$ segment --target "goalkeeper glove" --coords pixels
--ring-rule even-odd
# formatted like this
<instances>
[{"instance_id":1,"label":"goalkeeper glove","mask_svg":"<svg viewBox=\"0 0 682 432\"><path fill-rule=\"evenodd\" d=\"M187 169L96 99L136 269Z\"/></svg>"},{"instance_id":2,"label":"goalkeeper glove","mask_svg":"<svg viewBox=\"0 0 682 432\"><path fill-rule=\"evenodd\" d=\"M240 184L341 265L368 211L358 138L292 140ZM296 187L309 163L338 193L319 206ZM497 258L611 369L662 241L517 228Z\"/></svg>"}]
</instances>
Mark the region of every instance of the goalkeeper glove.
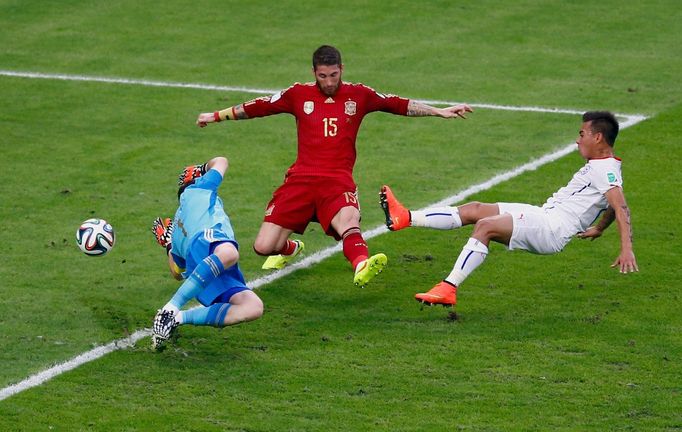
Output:
<instances>
[{"instance_id":1,"label":"goalkeeper glove","mask_svg":"<svg viewBox=\"0 0 682 432\"><path fill-rule=\"evenodd\" d=\"M207 163L203 163L205 164L187 166L178 177L178 186L182 186L188 184L193 180L204 175L207 171Z\"/></svg>"},{"instance_id":2,"label":"goalkeeper glove","mask_svg":"<svg viewBox=\"0 0 682 432\"><path fill-rule=\"evenodd\" d=\"M171 249L171 242L173 230L174 228L172 220L169 218L162 219L159 217L154 220L152 228L152 232L154 233L156 240L158 244L166 249L167 253L169 253Z\"/></svg>"}]
</instances>

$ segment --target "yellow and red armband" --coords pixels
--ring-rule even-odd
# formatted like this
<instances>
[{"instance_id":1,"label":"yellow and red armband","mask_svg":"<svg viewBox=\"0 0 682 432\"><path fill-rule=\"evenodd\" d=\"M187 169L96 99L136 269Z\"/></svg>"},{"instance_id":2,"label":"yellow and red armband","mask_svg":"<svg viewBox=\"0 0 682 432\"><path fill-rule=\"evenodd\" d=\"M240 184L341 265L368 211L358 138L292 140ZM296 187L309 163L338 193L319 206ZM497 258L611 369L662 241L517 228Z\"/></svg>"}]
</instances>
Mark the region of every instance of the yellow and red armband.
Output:
<instances>
[{"instance_id":1,"label":"yellow and red armband","mask_svg":"<svg viewBox=\"0 0 682 432\"><path fill-rule=\"evenodd\" d=\"M226 120L236 120L237 118L235 112L235 107L231 107L226 109L214 112L214 118L215 122L218 122Z\"/></svg>"}]
</instances>

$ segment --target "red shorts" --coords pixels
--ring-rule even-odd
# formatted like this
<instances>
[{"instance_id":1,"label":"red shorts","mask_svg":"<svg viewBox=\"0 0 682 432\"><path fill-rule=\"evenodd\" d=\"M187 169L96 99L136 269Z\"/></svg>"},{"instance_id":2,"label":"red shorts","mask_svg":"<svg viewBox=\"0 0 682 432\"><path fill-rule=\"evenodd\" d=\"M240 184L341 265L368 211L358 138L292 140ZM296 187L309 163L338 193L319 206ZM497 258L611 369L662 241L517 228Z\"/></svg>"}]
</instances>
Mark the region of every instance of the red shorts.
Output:
<instances>
[{"instance_id":1,"label":"red shorts","mask_svg":"<svg viewBox=\"0 0 682 432\"><path fill-rule=\"evenodd\" d=\"M303 234L309 222L319 222L326 234L340 240L340 236L331 226L332 218L344 207L351 206L360 209L357 197L357 187L353 180L350 176L340 177L304 176L286 176L283 184L274 192L273 196L266 209L264 221L269 222L294 231L299 234Z\"/></svg>"}]
</instances>

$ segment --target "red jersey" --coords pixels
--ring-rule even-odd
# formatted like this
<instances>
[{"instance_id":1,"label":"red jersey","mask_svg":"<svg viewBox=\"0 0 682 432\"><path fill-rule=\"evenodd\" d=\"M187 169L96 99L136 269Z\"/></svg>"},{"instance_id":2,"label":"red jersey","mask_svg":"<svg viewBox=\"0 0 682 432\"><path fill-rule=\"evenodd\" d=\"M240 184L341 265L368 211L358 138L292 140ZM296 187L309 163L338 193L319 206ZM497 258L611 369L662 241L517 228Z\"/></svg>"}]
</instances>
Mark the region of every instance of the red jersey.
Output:
<instances>
[{"instance_id":1,"label":"red jersey","mask_svg":"<svg viewBox=\"0 0 682 432\"><path fill-rule=\"evenodd\" d=\"M321 92L315 82L302 84L298 83L272 96L259 98L244 103L243 107L249 118L260 117L283 113L292 114L296 119L298 139L298 153L296 161L288 170L289 174L328 176L352 175L356 157L356 139L360 125L365 115L371 112L380 111L401 115L407 115L408 99L379 93L366 85L341 82L337 93L330 98Z\"/></svg>"}]
</instances>

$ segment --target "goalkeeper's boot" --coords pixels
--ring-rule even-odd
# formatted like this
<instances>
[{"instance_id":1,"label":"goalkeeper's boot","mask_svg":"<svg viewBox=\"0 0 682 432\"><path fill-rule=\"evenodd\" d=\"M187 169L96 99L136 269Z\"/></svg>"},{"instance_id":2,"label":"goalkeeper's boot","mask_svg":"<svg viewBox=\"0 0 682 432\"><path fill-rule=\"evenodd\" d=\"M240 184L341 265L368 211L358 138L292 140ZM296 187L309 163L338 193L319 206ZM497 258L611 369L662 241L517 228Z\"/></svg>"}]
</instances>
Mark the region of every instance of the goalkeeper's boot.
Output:
<instances>
[{"instance_id":1,"label":"goalkeeper's boot","mask_svg":"<svg viewBox=\"0 0 682 432\"><path fill-rule=\"evenodd\" d=\"M392 231L396 231L410 226L411 218L410 211L406 208L396 199L389 186L385 185L381 187L380 198L380 204L384 212L388 229Z\"/></svg>"},{"instance_id":2,"label":"goalkeeper's boot","mask_svg":"<svg viewBox=\"0 0 682 432\"><path fill-rule=\"evenodd\" d=\"M370 257L357 265L353 281L355 285L363 288L376 276L383 271L384 268L387 264L387 258L385 254L380 253Z\"/></svg>"},{"instance_id":3,"label":"goalkeeper's boot","mask_svg":"<svg viewBox=\"0 0 682 432\"><path fill-rule=\"evenodd\" d=\"M296 243L296 247L293 253L289 255L282 255L282 254L270 256L268 257L262 266L262 269L269 270L275 270L284 268L287 264L304 250L305 246L303 242L299 240L293 240L294 243Z\"/></svg>"},{"instance_id":4,"label":"goalkeeper's boot","mask_svg":"<svg viewBox=\"0 0 682 432\"><path fill-rule=\"evenodd\" d=\"M173 311L171 311L160 309L157 313L154 319L152 330L152 348L158 351L162 350L166 341L171 338L179 324L175 319L175 315Z\"/></svg>"},{"instance_id":5,"label":"goalkeeper's boot","mask_svg":"<svg viewBox=\"0 0 682 432\"><path fill-rule=\"evenodd\" d=\"M445 281L442 281L426 293L419 293L414 296L416 300L425 304L430 305L439 304L445 307L453 307L456 303L456 294L457 288L456 286Z\"/></svg>"}]
</instances>

